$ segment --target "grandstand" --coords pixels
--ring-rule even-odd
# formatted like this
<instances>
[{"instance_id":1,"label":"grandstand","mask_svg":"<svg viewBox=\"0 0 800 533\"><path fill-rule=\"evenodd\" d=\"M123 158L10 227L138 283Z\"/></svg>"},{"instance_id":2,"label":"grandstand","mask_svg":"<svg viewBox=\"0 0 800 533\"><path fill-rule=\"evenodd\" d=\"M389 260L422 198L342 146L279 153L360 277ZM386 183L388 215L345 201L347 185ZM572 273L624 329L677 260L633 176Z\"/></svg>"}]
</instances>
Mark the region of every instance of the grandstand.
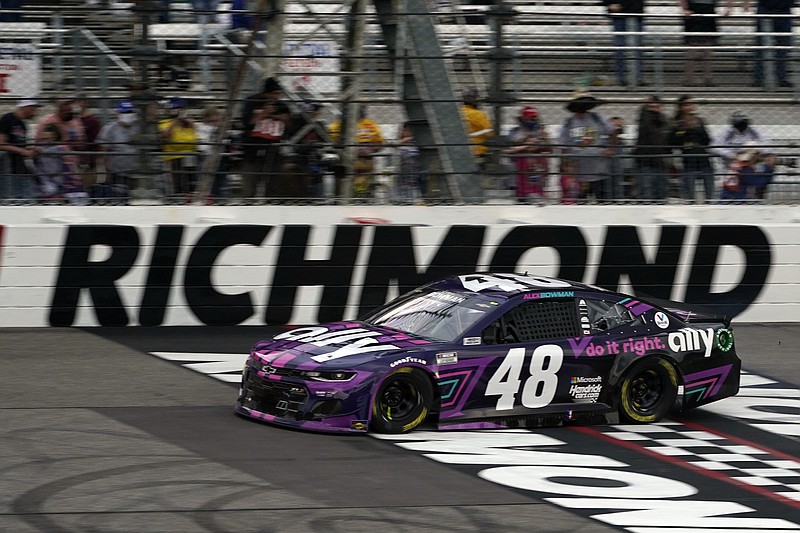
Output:
<instances>
[{"instance_id":1,"label":"grandstand","mask_svg":"<svg viewBox=\"0 0 800 533\"><path fill-rule=\"evenodd\" d=\"M702 113L714 130L722 126L733 109L745 109L787 154L793 154L800 135L794 110L800 96L800 83L792 89L751 88L753 17L738 10L733 17L720 18L720 40L715 52L715 87L683 87L683 23L676 0L650 0L646 13L647 27L644 50L647 87L622 87L614 84L612 69L612 33L603 9L596 0L509 0L503 4L514 9L514 16L504 20L501 44L487 3L438 0L435 11L436 29L454 87L477 86L485 95L492 90L492 58L498 44L513 52L501 66L501 88L515 94L518 104L497 106L504 126L512 125L515 109L524 104L537 105L548 123L557 125L564 117L563 105L575 87L586 86L607 103L601 108L605 115L619 115L632 125L644 96L654 93L669 101L690 92L702 103ZM143 76L143 63L148 65L146 77L162 96L178 94L197 102L224 102L243 44L230 31L230 3L222 2L212 24L198 24L187 1L173 0L170 23L159 24L156 13L136 11L134 2L63 0L55 10L51 2L28 1L24 20L42 25L36 32L42 62L41 97L81 92L100 97L98 106L105 115L112 101L128 94L127 83ZM329 105L331 117L337 110L341 87L340 63L335 55L343 53L348 35L341 1L319 0L313 2L293 1L286 4L283 40L287 43L327 43L327 66L305 70L303 61L283 62L285 74L315 80L313 96ZM363 46L359 51L363 60L359 99L370 105L370 114L392 132L404 118L397 75L377 21L371 8ZM262 62L267 52L259 39L243 91L251 91L263 75ZM31 38L30 30L14 33L12 24L1 27L4 41ZM186 69L191 79L179 85L169 75L176 69ZM134 55L146 32L153 47L145 50L152 55ZM0 96L0 108L12 100ZM796 64L795 51L790 52L790 63Z\"/></svg>"},{"instance_id":2,"label":"grandstand","mask_svg":"<svg viewBox=\"0 0 800 533\"><path fill-rule=\"evenodd\" d=\"M511 0L506 2L517 14L502 26L506 45L515 53L505 70L506 84L519 94L521 100L545 104L561 102L577 84L588 84L610 102L624 104L639 103L641 92L657 92L666 97L690 92L735 105L785 105L797 102L799 89L767 91L750 87L752 16L739 12L720 20L720 42L715 52L715 87L685 87L681 85L683 63L682 20L675 0L655 0L648 3L645 51L648 86L634 91L613 85L611 29L602 7L596 0ZM35 0L27 3L26 21L46 24L41 43L45 65L44 93L88 89L100 83L89 74L92 57L109 53L131 66L131 52L141 35L141 19L133 9L133 2L64 0L55 11L50 3ZM188 2L175 0L170 25L159 24L154 13L150 17L149 35L157 44L165 62L185 64L198 82L201 77L198 46L206 33L202 56L210 58L211 82L205 89L215 96L228 89L230 49L225 31L230 21L230 4L221 2L217 22L204 28L195 23ZM488 86L489 60L486 54L493 48L495 35L481 5L461 5L455 0L438 1L437 28L443 51L450 56L454 78L460 84ZM340 2L320 0L313 2L288 2L283 36L286 41L329 40L342 44L346 37ZM379 28L371 18L364 48L365 69L370 81L366 89L374 100L392 100L397 90ZM81 54L83 70L88 70L82 81L69 71ZM79 28L90 34L97 42L80 42L75 33ZM112 68L107 74L113 86L121 73Z\"/></svg>"}]
</instances>

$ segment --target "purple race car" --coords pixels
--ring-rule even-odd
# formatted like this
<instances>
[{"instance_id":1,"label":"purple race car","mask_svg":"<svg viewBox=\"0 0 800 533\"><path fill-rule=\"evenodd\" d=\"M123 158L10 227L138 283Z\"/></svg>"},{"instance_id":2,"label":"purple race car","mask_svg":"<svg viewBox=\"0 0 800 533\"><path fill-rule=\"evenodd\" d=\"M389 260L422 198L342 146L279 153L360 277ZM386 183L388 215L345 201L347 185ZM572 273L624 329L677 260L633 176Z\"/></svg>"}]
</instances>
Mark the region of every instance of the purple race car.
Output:
<instances>
[{"instance_id":1,"label":"purple race car","mask_svg":"<svg viewBox=\"0 0 800 533\"><path fill-rule=\"evenodd\" d=\"M441 429L528 427L558 421L591 418L617 410L621 420L637 423L657 422L674 409L685 410L737 394L741 372L728 317L675 302L646 302L641 299L571 281L526 275L480 273L449 277L423 286L391 301L360 320L292 329L255 344L247 361L235 410L244 416L293 427L332 432L408 432L427 420Z\"/></svg>"}]
</instances>

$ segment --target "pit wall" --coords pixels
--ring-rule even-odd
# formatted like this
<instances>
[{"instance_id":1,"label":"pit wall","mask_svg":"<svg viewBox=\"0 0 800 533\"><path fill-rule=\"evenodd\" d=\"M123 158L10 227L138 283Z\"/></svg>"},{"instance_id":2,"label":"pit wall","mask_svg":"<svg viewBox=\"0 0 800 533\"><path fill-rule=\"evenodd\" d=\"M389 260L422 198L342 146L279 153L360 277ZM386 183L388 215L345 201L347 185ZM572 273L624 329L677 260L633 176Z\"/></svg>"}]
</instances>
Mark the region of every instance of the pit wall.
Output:
<instances>
[{"instance_id":1,"label":"pit wall","mask_svg":"<svg viewBox=\"0 0 800 533\"><path fill-rule=\"evenodd\" d=\"M794 206L510 206L504 205L415 207L378 205L345 207L321 206L176 207L156 206L103 207L33 206L0 208L0 327L57 326L133 326L301 324L352 318L407 290L447 274L477 271L515 272L561 277L631 293L707 305L729 312L737 322L800 322L800 211Z\"/></svg>"}]
</instances>

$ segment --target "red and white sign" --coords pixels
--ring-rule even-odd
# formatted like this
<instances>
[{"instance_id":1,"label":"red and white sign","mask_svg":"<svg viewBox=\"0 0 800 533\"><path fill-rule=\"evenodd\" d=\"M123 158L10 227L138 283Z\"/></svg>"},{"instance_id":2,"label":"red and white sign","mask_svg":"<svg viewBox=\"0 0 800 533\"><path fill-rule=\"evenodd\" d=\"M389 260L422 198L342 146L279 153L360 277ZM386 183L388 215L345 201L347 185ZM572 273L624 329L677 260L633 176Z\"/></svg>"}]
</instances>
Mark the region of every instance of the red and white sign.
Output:
<instances>
[{"instance_id":1,"label":"red and white sign","mask_svg":"<svg viewBox=\"0 0 800 533\"><path fill-rule=\"evenodd\" d=\"M32 97L37 95L41 92L42 80L42 74L41 57L36 43L7 43L0 43L0 97Z\"/></svg>"},{"instance_id":2,"label":"red and white sign","mask_svg":"<svg viewBox=\"0 0 800 533\"><path fill-rule=\"evenodd\" d=\"M284 53L287 57L282 60L281 67L283 72L282 81L287 87L296 92L307 92L313 95L334 94L341 92L341 78L336 73L340 72L340 62L337 43L330 41L308 41L306 42L288 42L284 44Z\"/></svg>"}]
</instances>

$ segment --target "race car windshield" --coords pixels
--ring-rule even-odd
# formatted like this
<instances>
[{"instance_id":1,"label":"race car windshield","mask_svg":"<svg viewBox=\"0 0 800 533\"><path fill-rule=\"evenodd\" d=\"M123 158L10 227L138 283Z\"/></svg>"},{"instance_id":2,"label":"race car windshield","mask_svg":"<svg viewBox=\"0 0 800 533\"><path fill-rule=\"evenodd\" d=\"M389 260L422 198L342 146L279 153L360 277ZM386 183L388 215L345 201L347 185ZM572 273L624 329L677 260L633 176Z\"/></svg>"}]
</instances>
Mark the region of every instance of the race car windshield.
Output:
<instances>
[{"instance_id":1,"label":"race car windshield","mask_svg":"<svg viewBox=\"0 0 800 533\"><path fill-rule=\"evenodd\" d=\"M373 325L382 326L425 337L445 341L453 341L460 337L468 328L496 307L481 298L467 296L447 291L432 291L416 294L398 301L393 305L366 317L364 321Z\"/></svg>"}]
</instances>

